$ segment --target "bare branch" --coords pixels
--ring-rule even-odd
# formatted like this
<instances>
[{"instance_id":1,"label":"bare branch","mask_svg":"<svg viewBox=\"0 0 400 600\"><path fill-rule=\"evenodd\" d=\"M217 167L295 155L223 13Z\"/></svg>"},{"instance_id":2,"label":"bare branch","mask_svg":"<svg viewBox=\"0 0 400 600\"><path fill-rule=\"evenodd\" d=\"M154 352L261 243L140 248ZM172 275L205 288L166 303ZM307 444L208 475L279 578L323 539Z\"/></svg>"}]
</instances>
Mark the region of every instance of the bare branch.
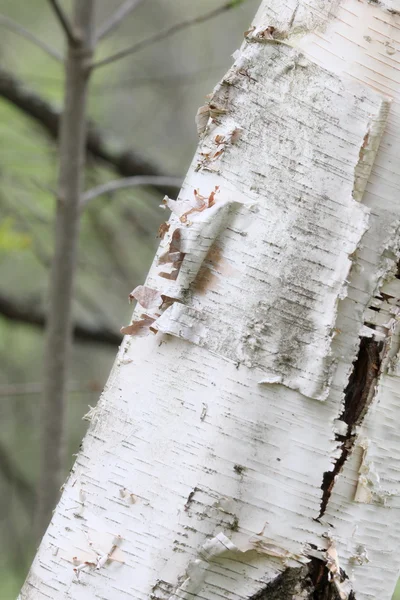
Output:
<instances>
[{"instance_id":1,"label":"bare branch","mask_svg":"<svg viewBox=\"0 0 400 600\"><path fill-rule=\"evenodd\" d=\"M41 309L37 299L33 301L23 301L4 294L0 294L0 316L16 323L31 325L43 329L46 322L46 313ZM121 343L122 337L121 335L101 324L96 327L80 322L75 322L73 330L73 335L75 340L80 342L99 343L109 345L116 347Z\"/></svg>"},{"instance_id":2,"label":"bare branch","mask_svg":"<svg viewBox=\"0 0 400 600\"><path fill-rule=\"evenodd\" d=\"M28 481L11 458L10 453L3 445L0 445L0 472L3 477L15 490L19 495L26 508L28 513L32 513L35 505L36 495L33 485Z\"/></svg>"},{"instance_id":3,"label":"bare branch","mask_svg":"<svg viewBox=\"0 0 400 600\"><path fill-rule=\"evenodd\" d=\"M77 44L79 40L78 37L74 31L73 27L64 11L57 0L48 0L53 9L63 29L70 44L73 46Z\"/></svg>"},{"instance_id":4,"label":"bare branch","mask_svg":"<svg viewBox=\"0 0 400 600\"><path fill-rule=\"evenodd\" d=\"M180 188L182 182L181 178L164 176L135 176L133 177L110 181L104 184L91 189L85 192L81 200L81 208L84 209L90 201L101 195L132 187L142 186L165 187L174 187L178 189Z\"/></svg>"},{"instance_id":5,"label":"bare branch","mask_svg":"<svg viewBox=\"0 0 400 600\"><path fill-rule=\"evenodd\" d=\"M63 62L63 57L53 48L48 45L29 31L19 24L10 18L4 15L0 15L0 25L1 25L13 31L31 42L45 52L54 59L60 62Z\"/></svg>"},{"instance_id":6,"label":"bare branch","mask_svg":"<svg viewBox=\"0 0 400 600\"><path fill-rule=\"evenodd\" d=\"M129 55L136 53L144 48L162 40L168 38L182 30L204 22L216 17L238 5L237 0L230 0L230 1L217 8L196 17L184 20L149 37L129 47L106 58L92 64L92 69L104 66L112 63Z\"/></svg>"},{"instance_id":7,"label":"bare branch","mask_svg":"<svg viewBox=\"0 0 400 600\"><path fill-rule=\"evenodd\" d=\"M121 24L122 20L126 17L144 1L142 0L126 0L111 16L109 20L104 23L98 30L96 34L96 40L99 41L105 38L111 33Z\"/></svg>"},{"instance_id":8,"label":"bare branch","mask_svg":"<svg viewBox=\"0 0 400 600\"><path fill-rule=\"evenodd\" d=\"M120 150L108 141L106 136L95 123L89 120L86 142L86 150L96 159L101 160L111 167L123 177L143 176L162 176L163 174L157 166L145 159L132 149L126 149ZM61 112L35 92L26 87L24 83L7 71L0 68L0 96L7 100L40 125L52 139L57 139ZM173 195L175 191L175 186L165 190L167 194Z\"/></svg>"}]
</instances>

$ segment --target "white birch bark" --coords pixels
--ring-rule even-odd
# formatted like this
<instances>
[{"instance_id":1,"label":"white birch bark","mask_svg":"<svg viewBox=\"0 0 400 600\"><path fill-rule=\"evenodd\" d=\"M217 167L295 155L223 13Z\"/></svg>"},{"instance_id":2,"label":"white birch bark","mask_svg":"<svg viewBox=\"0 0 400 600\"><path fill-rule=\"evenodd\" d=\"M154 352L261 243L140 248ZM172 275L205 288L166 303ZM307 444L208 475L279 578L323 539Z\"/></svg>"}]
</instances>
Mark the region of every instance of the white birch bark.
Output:
<instances>
[{"instance_id":1,"label":"white birch bark","mask_svg":"<svg viewBox=\"0 0 400 600\"><path fill-rule=\"evenodd\" d=\"M264 0L229 73L219 83L197 122L203 131L198 149L177 202L166 201L174 213L144 288L136 289L135 336L126 336L99 405L90 412L91 426L20 596L21 600L73 598L77 600L163 599L322 598L390 599L398 575L400 528L399 500L400 428L397 304L400 297L400 281L396 278L399 253L400 180L399 97L400 1Z\"/></svg>"}]
</instances>

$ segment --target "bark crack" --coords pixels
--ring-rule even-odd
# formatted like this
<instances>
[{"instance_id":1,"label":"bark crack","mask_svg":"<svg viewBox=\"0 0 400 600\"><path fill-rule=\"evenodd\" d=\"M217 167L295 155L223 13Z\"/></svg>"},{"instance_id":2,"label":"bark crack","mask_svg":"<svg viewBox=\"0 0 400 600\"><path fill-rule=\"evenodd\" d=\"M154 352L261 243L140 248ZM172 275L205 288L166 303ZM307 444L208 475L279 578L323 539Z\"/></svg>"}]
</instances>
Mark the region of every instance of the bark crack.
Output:
<instances>
[{"instance_id":1,"label":"bark crack","mask_svg":"<svg viewBox=\"0 0 400 600\"><path fill-rule=\"evenodd\" d=\"M264 587L248 598L248 600L280 600L292 598L300 593L304 597L302 591L307 594L305 598L312 599L312 582L309 573L309 568L306 566L304 567L295 568L291 567L286 569L273 580L266 584Z\"/></svg>"},{"instance_id":2,"label":"bark crack","mask_svg":"<svg viewBox=\"0 0 400 600\"><path fill-rule=\"evenodd\" d=\"M312 582L312 586L313 590L311 595L309 596L309 600L343 600L343 596L339 591L332 578L331 573L326 563L320 559L312 557L309 566L309 576ZM340 568L340 577L341 581L348 580L348 577L344 571ZM350 591L346 596L348 600L355 600L355 595L353 591Z\"/></svg>"},{"instance_id":3,"label":"bark crack","mask_svg":"<svg viewBox=\"0 0 400 600\"><path fill-rule=\"evenodd\" d=\"M331 576L328 566L323 560L313 557L308 565L300 567L288 567L272 581L268 582L264 587L252 595L246 600L292 600L296 599L307 600L343 600ZM341 580L344 581L348 579L346 574L341 568L340 573ZM355 594L351 590L347 596L348 600L355 600Z\"/></svg>"},{"instance_id":4,"label":"bark crack","mask_svg":"<svg viewBox=\"0 0 400 600\"><path fill-rule=\"evenodd\" d=\"M334 465L333 469L324 473L321 488L323 492L320 511L317 520L324 516L337 476L341 471L354 446L356 436L354 432L355 427L361 423L374 396L376 382L380 372L384 342L378 341L371 337L361 337L358 354L353 364L353 368L345 391L344 406L339 419L347 424L347 432L343 435L336 434L335 439L341 443L341 453Z\"/></svg>"},{"instance_id":5,"label":"bark crack","mask_svg":"<svg viewBox=\"0 0 400 600\"><path fill-rule=\"evenodd\" d=\"M387 351L394 322L393 315L397 314L390 311L390 305L396 300L394 304L398 303L394 296L380 289L375 298L380 304L368 306L368 310L378 313L382 311L389 312L387 322L383 325L378 325L370 314L364 323L364 330L370 331L370 335L361 337L357 356L354 362L347 386L344 392L344 405L339 420L347 425L345 434L336 434L335 438L340 444L341 451L339 457L334 464L333 469L324 473L321 488L323 492L318 520L324 515L337 477L353 449L356 439L355 427L361 424L375 395L377 381L384 367L382 363ZM396 279L400 279L400 259L392 273Z\"/></svg>"}]
</instances>

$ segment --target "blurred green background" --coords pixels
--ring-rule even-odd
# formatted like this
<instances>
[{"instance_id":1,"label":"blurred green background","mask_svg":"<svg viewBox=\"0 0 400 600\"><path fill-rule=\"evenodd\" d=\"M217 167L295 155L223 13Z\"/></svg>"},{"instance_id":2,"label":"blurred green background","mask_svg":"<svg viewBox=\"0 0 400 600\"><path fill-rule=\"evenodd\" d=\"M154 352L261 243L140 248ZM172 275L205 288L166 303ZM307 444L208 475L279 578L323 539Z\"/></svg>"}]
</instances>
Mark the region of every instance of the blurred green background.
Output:
<instances>
[{"instance_id":1,"label":"blurred green background","mask_svg":"<svg viewBox=\"0 0 400 600\"><path fill-rule=\"evenodd\" d=\"M43 328L27 322L45 313L49 266L52 254L52 228L57 167L56 145L38 123L0 95L0 511L0 600L10 600L16 597L35 552L32 530L35 491L39 472L40 400L43 348ZM231 54L238 46L259 4L259 0L248 0L229 13L153 45L139 53L96 71L90 86L89 114L102 130L110 147L115 151L131 149L163 173L184 177L197 143L194 117L198 108L232 61ZM88 424L81 418L97 401L115 357L120 326L129 322L131 310L127 301L129 292L144 279L157 245L156 232L164 217L158 206L164 194L148 188L134 188L96 198L82 217L77 279L74 304L74 319L84 327L110 333L94 343L75 339L69 381L68 446L71 464ZM0 0L0 78L10 74L59 109L63 95L63 72L61 66L30 42L1 25L1 15L9 16L62 53L64 36L44 0ZM97 50L97 57L105 56L148 36L171 24L219 6L216 0L189 2L185 0L145 0ZM86 174L86 188L121 176L108 165L90 158ZM114 0L97 0L97 18L99 25L121 2Z\"/></svg>"}]
</instances>

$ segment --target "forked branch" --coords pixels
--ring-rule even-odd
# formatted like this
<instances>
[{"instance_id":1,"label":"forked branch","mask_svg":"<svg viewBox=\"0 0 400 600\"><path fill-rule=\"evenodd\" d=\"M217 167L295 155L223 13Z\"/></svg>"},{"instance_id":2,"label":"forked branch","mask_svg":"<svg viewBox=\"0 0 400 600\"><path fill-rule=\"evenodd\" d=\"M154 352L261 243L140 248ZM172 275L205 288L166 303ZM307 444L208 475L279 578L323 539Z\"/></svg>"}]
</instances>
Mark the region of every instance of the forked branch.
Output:
<instances>
[{"instance_id":1,"label":"forked branch","mask_svg":"<svg viewBox=\"0 0 400 600\"><path fill-rule=\"evenodd\" d=\"M68 40L71 45L75 45L79 42L79 38L67 16L58 1L59 0L49 0L50 5L51 5L56 16L63 29Z\"/></svg>"}]
</instances>

